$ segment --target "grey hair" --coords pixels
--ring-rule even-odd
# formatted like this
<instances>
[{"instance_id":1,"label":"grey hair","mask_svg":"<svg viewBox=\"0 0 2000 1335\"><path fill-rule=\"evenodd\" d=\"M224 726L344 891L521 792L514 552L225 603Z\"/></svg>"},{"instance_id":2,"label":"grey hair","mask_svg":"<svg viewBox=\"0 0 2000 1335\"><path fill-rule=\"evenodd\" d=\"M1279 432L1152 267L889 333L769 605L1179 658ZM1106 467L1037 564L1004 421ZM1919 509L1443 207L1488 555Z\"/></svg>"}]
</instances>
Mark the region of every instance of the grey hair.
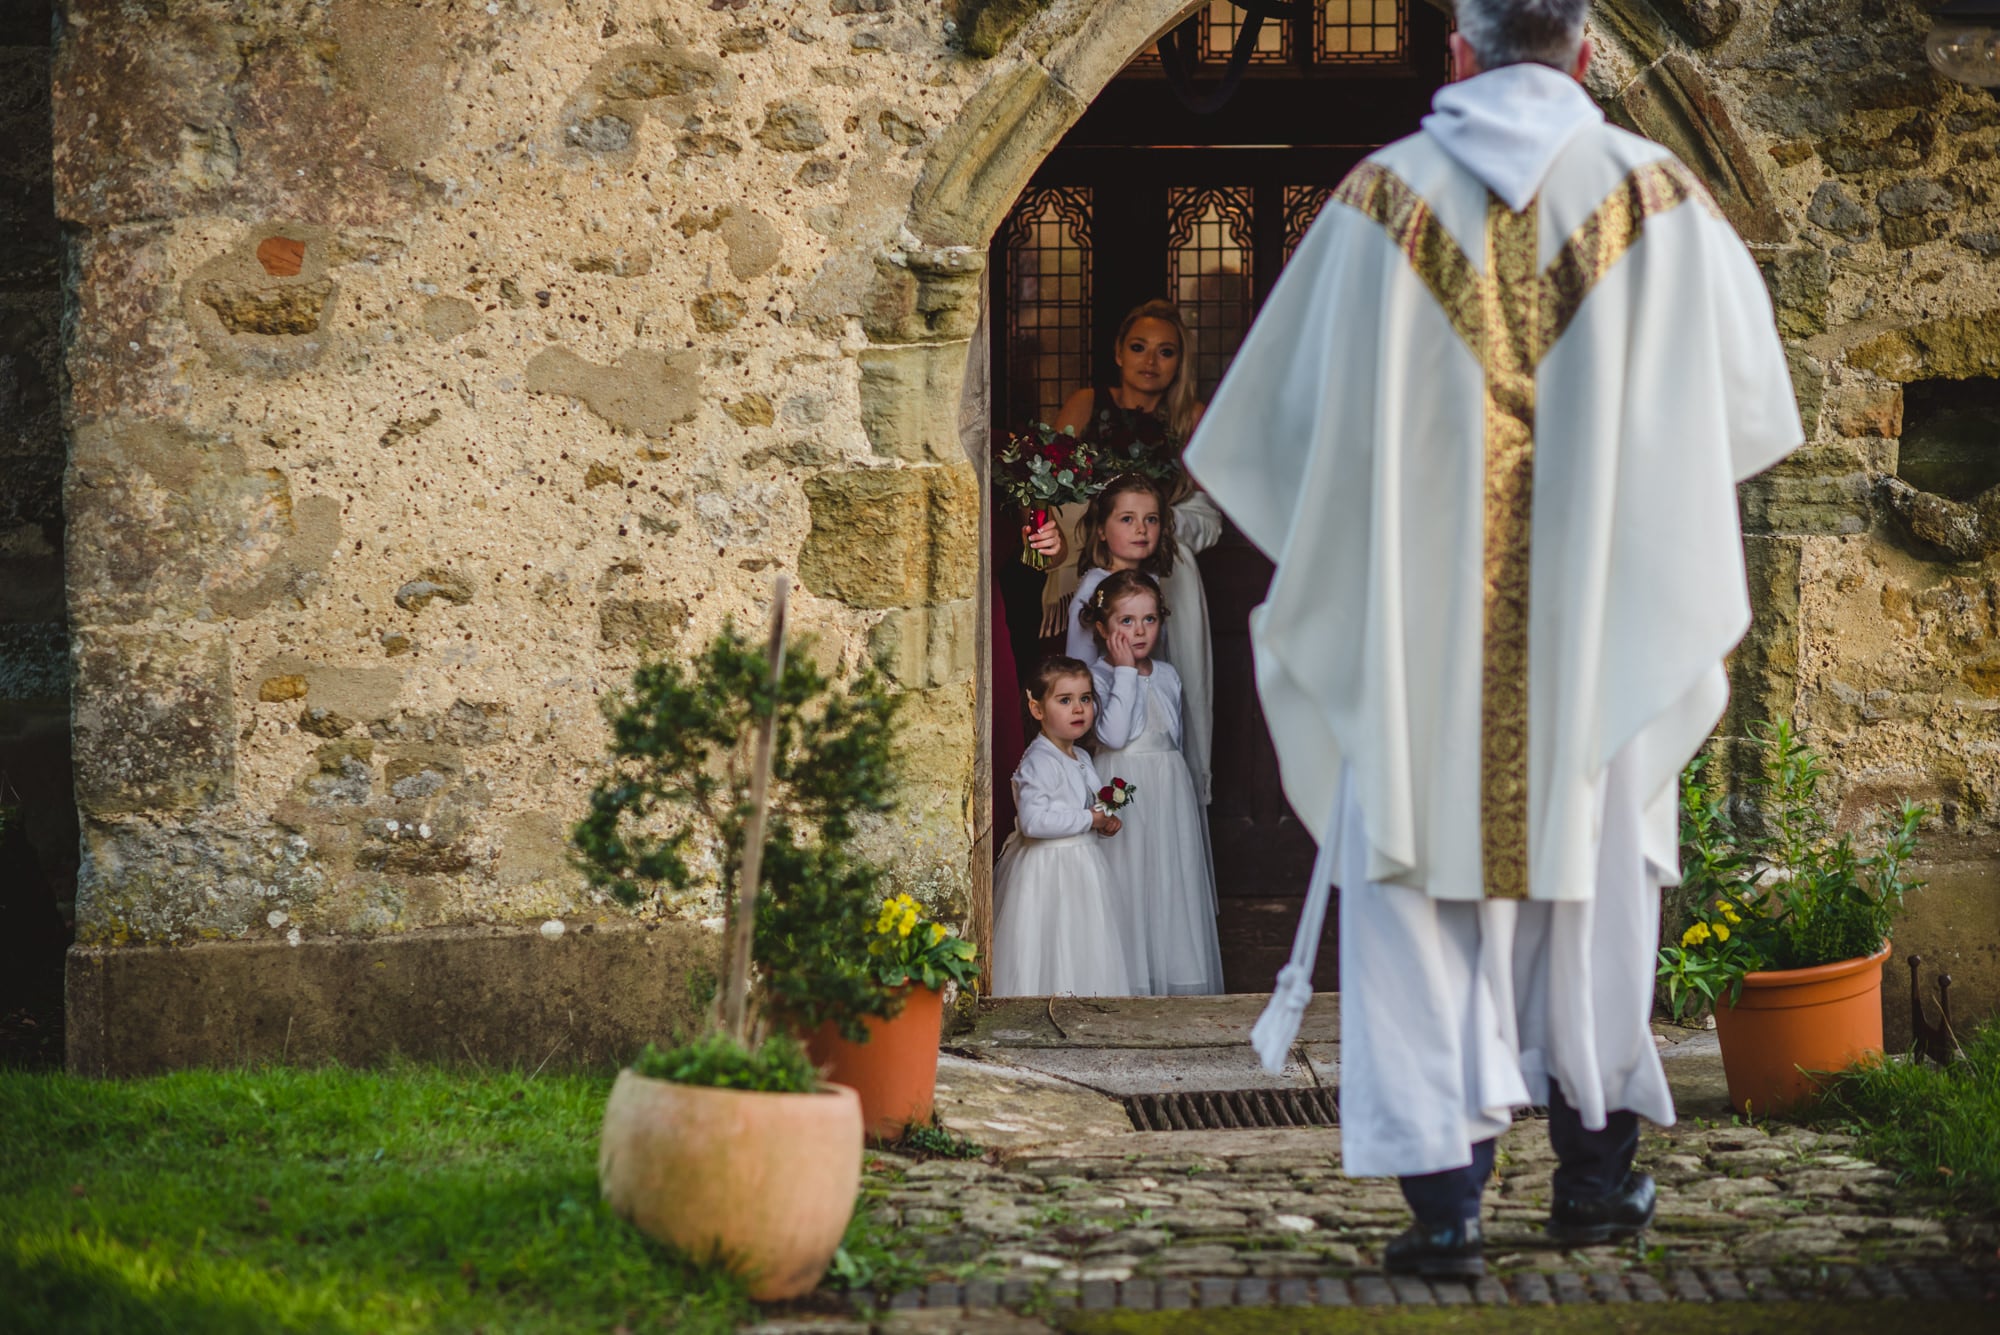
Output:
<instances>
[{"instance_id":1,"label":"grey hair","mask_svg":"<svg viewBox=\"0 0 2000 1335\"><path fill-rule=\"evenodd\" d=\"M1477 55L1482 69L1494 69L1511 64L1538 63L1566 70L1574 63L1583 37L1590 0L1455 0L1454 7L1458 30Z\"/></svg>"}]
</instances>

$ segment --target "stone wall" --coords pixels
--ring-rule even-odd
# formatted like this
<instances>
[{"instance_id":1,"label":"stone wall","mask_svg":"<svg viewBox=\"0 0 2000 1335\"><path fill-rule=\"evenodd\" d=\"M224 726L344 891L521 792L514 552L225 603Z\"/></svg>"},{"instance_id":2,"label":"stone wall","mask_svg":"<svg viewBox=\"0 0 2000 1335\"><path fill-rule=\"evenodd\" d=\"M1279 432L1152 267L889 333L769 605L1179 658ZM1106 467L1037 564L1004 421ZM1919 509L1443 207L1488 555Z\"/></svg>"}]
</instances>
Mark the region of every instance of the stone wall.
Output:
<instances>
[{"instance_id":1,"label":"stone wall","mask_svg":"<svg viewBox=\"0 0 2000 1335\"><path fill-rule=\"evenodd\" d=\"M159 0L66 0L55 68L55 187L70 242L69 616L75 638L77 794L85 831L79 930L91 949L330 937L621 915L588 895L562 852L603 744L595 701L647 653L686 653L726 621L758 622L775 572L798 575L800 619L836 671L877 664L906 692L911 781L903 811L874 834L906 882L944 903L963 899L972 829L978 484L959 443L958 409L991 231L1042 156L1125 60L1192 0L798 0ZM1994 731L2000 595L1991 558L1951 561L1915 549L1889 519L1873 474L1895 470L1906 382L1993 373L1996 115L1993 100L1928 73L1917 4L1677 2L1666 15L1623 0L1599 10L1599 99L1697 167L1766 264L1815 443L1745 495L1761 621L1736 663L1740 710L1795 710L1840 762L1843 810L1903 790L1940 799L1968 866L2000 856ZM1990 953L1999 896L1986 887L1943 932ZM714 910L703 892L646 912L700 920Z\"/></svg>"},{"instance_id":2,"label":"stone wall","mask_svg":"<svg viewBox=\"0 0 2000 1335\"><path fill-rule=\"evenodd\" d=\"M1932 887L1913 898L1896 943L1955 974L1961 1015L2000 1012L2000 559L2000 528L1991 543L1928 540L1967 515L1963 503L2000 478L2000 444L1993 435L2000 377L2000 112L1991 93L1958 85L1930 71L1921 49L1931 21L1926 6L1877 0L1784 0L1777 4L1667 3L1670 39L1656 57L1632 19L1602 10L1617 72L1651 61L1616 97L1634 123L1728 186L1723 199L1763 265L1788 344L1809 446L1742 490L1758 624L1734 660L1735 711L1726 731L1740 736L1750 719L1789 713L1832 761L1828 790L1843 826L1866 825L1879 805L1909 795L1938 810L1925 851ZM1907 1034L1906 989L1891 986L1891 1040ZM1670 79L1686 112L1663 112L1658 89Z\"/></svg>"}]
</instances>

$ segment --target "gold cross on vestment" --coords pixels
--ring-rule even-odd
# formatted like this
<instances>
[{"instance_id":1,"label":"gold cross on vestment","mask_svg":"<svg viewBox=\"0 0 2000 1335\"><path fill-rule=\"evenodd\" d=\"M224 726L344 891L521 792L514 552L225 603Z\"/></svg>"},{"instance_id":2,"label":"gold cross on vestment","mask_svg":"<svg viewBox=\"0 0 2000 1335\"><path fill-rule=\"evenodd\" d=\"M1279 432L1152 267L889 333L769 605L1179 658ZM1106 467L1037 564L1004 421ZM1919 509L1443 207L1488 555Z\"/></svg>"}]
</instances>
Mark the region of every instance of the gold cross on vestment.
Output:
<instances>
[{"instance_id":1,"label":"gold cross on vestment","mask_svg":"<svg viewBox=\"0 0 2000 1335\"><path fill-rule=\"evenodd\" d=\"M1484 371L1483 614L1481 684L1480 816L1484 894L1490 898L1524 899L1529 895L1528 822L1528 675L1530 566L1537 370L1591 291L1639 237L1647 219L1692 200L1717 213L1706 192L1680 162L1667 158L1635 169L1568 238L1550 265L1538 272L1539 200L1517 214L1489 193L1486 218L1484 272L1477 270L1425 201L1408 184L1379 164L1365 161L1344 179L1331 198L1381 223Z\"/></svg>"}]
</instances>

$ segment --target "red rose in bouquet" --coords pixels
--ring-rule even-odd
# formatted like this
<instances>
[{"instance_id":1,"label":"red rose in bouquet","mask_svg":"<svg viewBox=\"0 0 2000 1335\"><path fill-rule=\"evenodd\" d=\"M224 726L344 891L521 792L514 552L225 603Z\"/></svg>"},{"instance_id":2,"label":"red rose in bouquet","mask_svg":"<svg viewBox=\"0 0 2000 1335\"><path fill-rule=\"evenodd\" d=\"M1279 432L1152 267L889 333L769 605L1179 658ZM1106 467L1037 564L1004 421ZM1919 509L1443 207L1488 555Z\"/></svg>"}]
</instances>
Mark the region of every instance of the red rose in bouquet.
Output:
<instances>
[{"instance_id":1,"label":"red rose in bouquet","mask_svg":"<svg viewBox=\"0 0 2000 1335\"><path fill-rule=\"evenodd\" d=\"M1120 778L1115 778L1098 791L1095 809L1107 815L1117 815L1130 805L1136 795L1137 787Z\"/></svg>"},{"instance_id":2,"label":"red rose in bouquet","mask_svg":"<svg viewBox=\"0 0 2000 1335\"><path fill-rule=\"evenodd\" d=\"M1181 455L1186 442L1156 413L1122 409L1113 402L1099 402L1096 427L1098 473L1107 481L1120 474L1139 473L1161 484L1170 497L1175 495L1182 479Z\"/></svg>"},{"instance_id":3,"label":"red rose in bouquet","mask_svg":"<svg viewBox=\"0 0 2000 1335\"><path fill-rule=\"evenodd\" d=\"M1025 431L1006 435L996 459L995 483L1021 508L1030 527L1039 528L1048 522L1049 511L1058 506L1084 502L1099 489L1095 448L1067 432L1059 432L1046 424L1035 422ZM1031 548L1023 548L1022 561L1033 569L1047 569L1049 558Z\"/></svg>"}]
</instances>

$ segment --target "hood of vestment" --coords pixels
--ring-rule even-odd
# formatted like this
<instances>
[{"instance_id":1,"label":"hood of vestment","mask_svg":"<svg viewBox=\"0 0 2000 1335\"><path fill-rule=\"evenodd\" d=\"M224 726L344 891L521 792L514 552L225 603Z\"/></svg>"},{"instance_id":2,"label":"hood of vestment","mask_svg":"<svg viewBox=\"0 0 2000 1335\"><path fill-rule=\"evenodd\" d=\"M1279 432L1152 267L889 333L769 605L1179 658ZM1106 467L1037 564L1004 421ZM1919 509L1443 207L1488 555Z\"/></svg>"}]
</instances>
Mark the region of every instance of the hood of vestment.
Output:
<instances>
[{"instance_id":1,"label":"hood of vestment","mask_svg":"<svg viewBox=\"0 0 2000 1335\"><path fill-rule=\"evenodd\" d=\"M1423 131L1516 213L1523 211L1538 192L1560 154L1580 130L1604 122L1603 112L1573 78L1545 65L1526 63L1505 66L1441 88L1433 98L1433 112L1421 121Z\"/></svg>"}]
</instances>

